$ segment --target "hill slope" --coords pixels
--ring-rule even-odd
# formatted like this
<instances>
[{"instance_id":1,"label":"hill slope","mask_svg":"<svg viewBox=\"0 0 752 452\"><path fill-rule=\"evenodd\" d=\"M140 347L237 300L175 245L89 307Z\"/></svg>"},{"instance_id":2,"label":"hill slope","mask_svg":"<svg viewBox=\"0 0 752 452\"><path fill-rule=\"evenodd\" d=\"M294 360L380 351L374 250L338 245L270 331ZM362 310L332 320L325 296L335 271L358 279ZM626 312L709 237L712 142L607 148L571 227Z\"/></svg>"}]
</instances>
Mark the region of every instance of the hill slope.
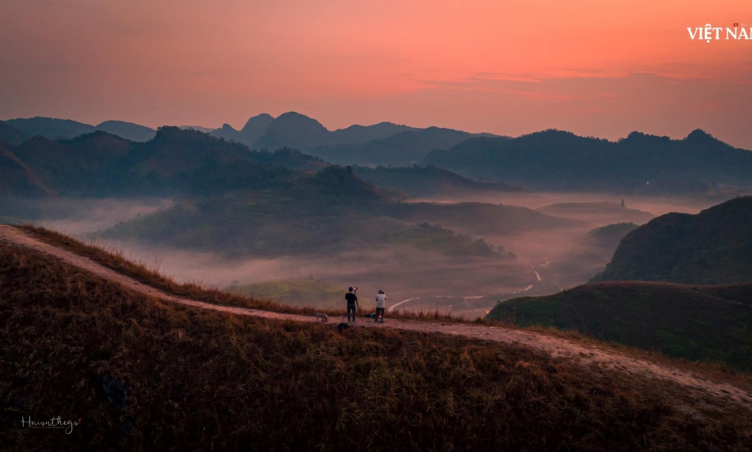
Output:
<instances>
[{"instance_id":1,"label":"hill slope","mask_svg":"<svg viewBox=\"0 0 752 452\"><path fill-rule=\"evenodd\" d=\"M132 141L141 142L145 142L153 139L156 134L156 130L148 127L133 123L122 121L111 120L103 122L96 126L96 129L110 133Z\"/></svg>"},{"instance_id":2,"label":"hill slope","mask_svg":"<svg viewBox=\"0 0 752 452\"><path fill-rule=\"evenodd\" d=\"M319 444L328 449L372 450L375 444L389 443L391 450L439 449L448 445L456 450L547 449L552 445L580 450L634 450L640 448L690 450L740 450L750 441L751 412L710 398L699 401L690 390L657 380L595 367L580 368L577 355L559 361L519 346L376 328L351 329L340 335L330 326L244 318L188 307L160 297L146 297L146 286L117 284L28 248L0 242L0 301L0 345L5 352L0 357L0 412L6 425L17 425L19 415L43 421L52 412L66 420L80 420L69 435L44 435L19 427L8 428L0 440L5 451L21 448L102 450L116 447L129 450L218 448L307 449Z\"/></svg>"},{"instance_id":3,"label":"hill slope","mask_svg":"<svg viewBox=\"0 0 752 452\"><path fill-rule=\"evenodd\" d=\"M308 152L330 162L340 164L405 166L420 163L424 156L434 149L446 149L473 136L466 132L434 127L430 128L405 131L384 138L372 140L361 144L340 144L327 146L323 145L310 149Z\"/></svg>"},{"instance_id":4,"label":"hill slope","mask_svg":"<svg viewBox=\"0 0 752 452\"><path fill-rule=\"evenodd\" d=\"M63 139L71 139L80 135L94 132L96 130L94 126L76 121L63 119L40 117L32 118L18 118L5 121L9 125L23 132L30 137L39 136L54 140Z\"/></svg>"},{"instance_id":5,"label":"hill slope","mask_svg":"<svg viewBox=\"0 0 752 452\"><path fill-rule=\"evenodd\" d=\"M587 245L614 251L624 237L638 227L633 223L616 223L593 229L580 238L580 243Z\"/></svg>"},{"instance_id":6,"label":"hill slope","mask_svg":"<svg viewBox=\"0 0 752 452\"><path fill-rule=\"evenodd\" d=\"M4 142L12 145L16 145L28 139L28 135L21 131L2 121L0 121L0 142Z\"/></svg>"},{"instance_id":7,"label":"hill slope","mask_svg":"<svg viewBox=\"0 0 752 452\"><path fill-rule=\"evenodd\" d=\"M417 197L456 196L471 194L510 192L524 192L522 188L499 182L482 182L468 179L443 169L431 167L410 166L412 167L379 167L375 168L361 167L354 167L355 174L374 185L408 194Z\"/></svg>"},{"instance_id":8,"label":"hill slope","mask_svg":"<svg viewBox=\"0 0 752 452\"><path fill-rule=\"evenodd\" d=\"M752 370L752 284L725 286L697 286L642 282L612 282L583 285L551 296L519 298L500 303L487 315L488 319L508 319L519 325L543 325L576 330L600 340L612 341L649 350L655 350L670 356L692 360L707 360L723 362L740 369Z\"/></svg>"},{"instance_id":9,"label":"hill slope","mask_svg":"<svg viewBox=\"0 0 752 452\"><path fill-rule=\"evenodd\" d=\"M15 195L13 196L33 197L48 196L53 194L53 191L46 187L37 175L31 170L0 142L0 196Z\"/></svg>"},{"instance_id":10,"label":"hill slope","mask_svg":"<svg viewBox=\"0 0 752 452\"><path fill-rule=\"evenodd\" d=\"M33 138L12 149L21 161L39 176L45 185L63 194L77 196L163 195L190 191L194 193L206 189L214 193L232 186L232 180L237 181L240 172L252 177L244 182L253 184L278 175L280 167L306 171L323 169L326 165L318 159L289 149L283 149L272 152L251 152L246 146L216 138L201 132L170 127L159 128L153 139L143 143L138 143L101 131L79 136L73 139L55 141L39 136ZM249 164L254 167L252 171L248 169Z\"/></svg>"},{"instance_id":11,"label":"hill slope","mask_svg":"<svg viewBox=\"0 0 752 452\"><path fill-rule=\"evenodd\" d=\"M740 197L710 208L695 215L672 213L657 218L633 231L622 240L606 270L595 278L596 281L629 280L664 281L695 284L725 284L752 281L752 197Z\"/></svg>"}]
</instances>

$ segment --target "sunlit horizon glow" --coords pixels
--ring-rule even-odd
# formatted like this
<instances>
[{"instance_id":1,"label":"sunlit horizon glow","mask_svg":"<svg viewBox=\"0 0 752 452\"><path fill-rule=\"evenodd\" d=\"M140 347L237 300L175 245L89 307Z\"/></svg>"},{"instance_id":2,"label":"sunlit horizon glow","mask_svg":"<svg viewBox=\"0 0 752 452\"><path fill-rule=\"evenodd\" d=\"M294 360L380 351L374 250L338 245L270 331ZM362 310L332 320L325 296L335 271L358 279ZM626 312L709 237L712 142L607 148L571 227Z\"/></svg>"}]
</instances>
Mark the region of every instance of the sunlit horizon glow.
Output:
<instances>
[{"instance_id":1,"label":"sunlit horizon glow","mask_svg":"<svg viewBox=\"0 0 752 452\"><path fill-rule=\"evenodd\" d=\"M618 139L635 130L679 139L698 127L733 145L752 150L752 41L691 41L686 27L752 25L752 7L737 1L656 0L555 2L548 0L508 1L489 0L331 1L280 0L273 2L216 1L5 0L0 6L0 99L0 119L36 116L62 117L95 124L113 118L155 127L168 124L218 127L226 122L239 129L249 117L266 111L275 116L291 110L316 118L329 129L387 121L420 127L437 126L514 136L550 128L565 129L578 134Z\"/></svg>"}]
</instances>

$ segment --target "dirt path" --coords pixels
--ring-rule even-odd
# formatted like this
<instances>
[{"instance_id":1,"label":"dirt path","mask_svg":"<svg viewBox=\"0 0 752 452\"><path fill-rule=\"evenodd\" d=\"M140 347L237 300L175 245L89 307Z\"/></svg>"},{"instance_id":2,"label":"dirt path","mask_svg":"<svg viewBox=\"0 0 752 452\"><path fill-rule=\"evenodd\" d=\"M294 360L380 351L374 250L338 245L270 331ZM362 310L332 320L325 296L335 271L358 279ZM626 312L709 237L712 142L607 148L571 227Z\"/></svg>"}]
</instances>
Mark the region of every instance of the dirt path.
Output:
<instances>
[{"instance_id":1,"label":"dirt path","mask_svg":"<svg viewBox=\"0 0 752 452\"><path fill-rule=\"evenodd\" d=\"M357 327L389 328L428 333L440 333L524 346L544 352L552 356L579 360L583 365L595 364L633 374L653 377L674 382L699 396L708 395L737 403L752 410L752 394L727 383L711 381L695 374L651 362L635 359L612 351L576 343L563 339L539 333L489 326L448 323L437 323L392 319L383 325L370 322L358 323ZM7 241L44 252L80 268L144 294L186 305L218 311L264 318L308 322L317 321L313 316L286 314L245 308L222 306L172 296L154 288L143 284L81 256L40 241L11 226L0 224L0 241Z\"/></svg>"}]
</instances>

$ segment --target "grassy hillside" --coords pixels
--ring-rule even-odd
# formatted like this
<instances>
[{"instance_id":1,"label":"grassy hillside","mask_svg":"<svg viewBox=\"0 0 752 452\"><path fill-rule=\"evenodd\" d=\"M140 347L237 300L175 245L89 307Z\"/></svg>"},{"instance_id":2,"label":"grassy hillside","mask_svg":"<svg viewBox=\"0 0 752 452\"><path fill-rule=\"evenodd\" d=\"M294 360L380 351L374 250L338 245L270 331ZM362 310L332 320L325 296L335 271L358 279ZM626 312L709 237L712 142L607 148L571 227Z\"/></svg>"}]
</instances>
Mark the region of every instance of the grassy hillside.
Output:
<instances>
[{"instance_id":1,"label":"grassy hillside","mask_svg":"<svg viewBox=\"0 0 752 452\"><path fill-rule=\"evenodd\" d=\"M657 218L633 231L624 237L604 272L595 277L594 281L627 280L663 281L693 284L728 284L752 281L752 197L740 197L703 211L696 215L672 213Z\"/></svg>"},{"instance_id":2,"label":"grassy hillside","mask_svg":"<svg viewBox=\"0 0 752 452\"><path fill-rule=\"evenodd\" d=\"M551 296L519 298L500 303L488 314L487 318L512 321L521 326L541 325L574 330L598 339L661 352L665 355L692 360L707 360L725 363L739 369L752 370L752 284L729 286L698 286L642 282L616 282L583 285Z\"/></svg>"},{"instance_id":3,"label":"grassy hillside","mask_svg":"<svg viewBox=\"0 0 752 452\"><path fill-rule=\"evenodd\" d=\"M381 329L349 330L340 335L331 325L263 321L188 308L144 297L32 251L2 243L0 247L0 414L3 427L1 450L371 450L387 447L391 450L698 450L743 450L752 440L752 414L730 405L722 410L695 405L672 385L590 368L585 370L568 361L552 359L520 348L444 336L406 333ZM23 428L18 419L23 416L41 420L59 415L63 420L81 420L69 436L60 431Z\"/></svg>"}]
</instances>

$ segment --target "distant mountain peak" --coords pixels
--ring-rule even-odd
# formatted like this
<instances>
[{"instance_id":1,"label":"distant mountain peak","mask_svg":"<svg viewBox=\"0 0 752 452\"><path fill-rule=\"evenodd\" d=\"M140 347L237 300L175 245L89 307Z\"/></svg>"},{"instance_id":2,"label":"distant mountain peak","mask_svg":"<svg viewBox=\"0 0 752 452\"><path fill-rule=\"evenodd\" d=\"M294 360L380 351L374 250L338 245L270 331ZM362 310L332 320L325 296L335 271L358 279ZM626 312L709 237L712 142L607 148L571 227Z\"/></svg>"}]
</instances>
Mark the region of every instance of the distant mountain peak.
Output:
<instances>
[{"instance_id":1,"label":"distant mountain peak","mask_svg":"<svg viewBox=\"0 0 752 452\"><path fill-rule=\"evenodd\" d=\"M720 141L701 129L694 129L685 139L685 141L696 144L712 144Z\"/></svg>"},{"instance_id":2,"label":"distant mountain peak","mask_svg":"<svg viewBox=\"0 0 752 452\"><path fill-rule=\"evenodd\" d=\"M292 129L296 129L295 132L305 132L303 133L318 132L322 133L329 131L318 121L305 115L295 112L286 112L270 122L269 129L273 131L288 131Z\"/></svg>"},{"instance_id":3,"label":"distant mountain peak","mask_svg":"<svg viewBox=\"0 0 752 452\"><path fill-rule=\"evenodd\" d=\"M190 130L182 129L176 126L164 126L157 128L156 134L153 141L167 140L176 138L185 137L195 136L199 134L204 135L203 133L194 130Z\"/></svg>"},{"instance_id":4,"label":"distant mountain peak","mask_svg":"<svg viewBox=\"0 0 752 452\"><path fill-rule=\"evenodd\" d=\"M275 118L269 114L265 113L261 113L248 119L244 126L241 130L243 131L265 129Z\"/></svg>"}]
</instances>

